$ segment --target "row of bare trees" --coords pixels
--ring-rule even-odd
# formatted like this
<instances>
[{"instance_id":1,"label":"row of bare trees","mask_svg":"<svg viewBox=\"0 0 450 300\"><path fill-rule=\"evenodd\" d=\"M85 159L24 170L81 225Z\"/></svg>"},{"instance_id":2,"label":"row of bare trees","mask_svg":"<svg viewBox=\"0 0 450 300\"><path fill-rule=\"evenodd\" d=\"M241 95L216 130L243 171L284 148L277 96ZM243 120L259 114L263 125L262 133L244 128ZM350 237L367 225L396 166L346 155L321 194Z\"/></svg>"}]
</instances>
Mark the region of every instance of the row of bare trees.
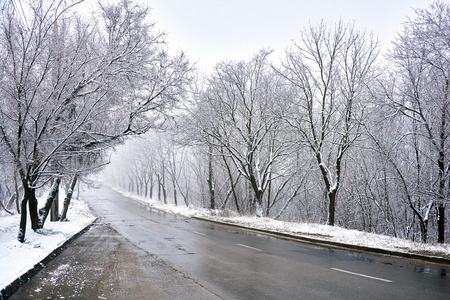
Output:
<instances>
[{"instance_id":1,"label":"row of bare trees","mask_svg":"<svg viewBox=\"0 0 450 300\"><path fill-rule=\"evenodd\" d=\"M218 63L186 103L186 109L175 119L176 123L170 130L152 135L134 146L140 153L144 148L143 143L153 146L135 165L146 169L144 162L153 161L149 177L155 176L159 189L164 190L164 201L172 197L177 205L179 195L183 195L184 204L235 210L240 213L301 221L326 223L426 242L432 238L442 243L449 231L445 208L449 201L450 182L449 137L450 5L437 2L426 9L415 11L415 16L407 21L388 56L380 56L378 42L371 36L346 23L328 24L324 22L303 30L298 40L286 51L284 59L276 65L270 61L270 51L262 50L248 61L226 61ZM127 181L124 173L115 175L124 187L134 181L147 178L134 169Z\"/></svg>"},{"instance_id":2,"label":"row of bare trees","mask_svg":"<svg viewBox=\"0 0 450 300\"><path fill-rule=\"evenodd\" d=\"M18 241L24 242L28 207L33 231L43 227L61 178L72 178L65 204L69 205L71 193L79 177L98 171L108 161L107 151L112 147L123 142L127 136L139 135L160 124L165 118L165 112L181 98L189 81L190 65L182 53L175 56L168 55L163 33L159 32L148 18L148 9L140 6L130 0L123 0L115 4L101 4L90 14L77 9L82 1L19 1L10 0L1 2L0 11L0 143L2 154L2 167L6 170L0 185L21 198L21 219ZM52 181L52 190L43 209L37 210L36 191L44 186L49 186ZM66 208L60 218L65 218ZM8 173L11 177L3 178Z\"/></svg>"},{"instance_id":3,"label":"row of bare trees","mask_svg":"<svg viewBox=\"0 0 450 300\"><path fill-rule=\"evenodd\" d=\"M261 50L249 61L223 61L187 96L185 92L190 80L191 67L183 54L168 56L163 36L148 19L148 10L128 0L112 5L102 4L90 14L76 9L82 1L9 1L1 4L0 35L0 148L3 154L0 158L0 198L3 210L22 212L19 240L24 241L28 209L34 231L43 226L61 180L67 183L68 193L61 218L65 217L75 183L109 163L107 152L130 136L145 134L149 129L165 125L166 131L153 132L125 146L104 176L133 192L176 204L234 210L238 213L300 221L324 223L427 242L431 237L443 243L449 227L445 209L448 203L450 187L449 135L450 6L438 1L425 10L415 10L415 16L406 22L389 55L380 57L378 41L347 23L328 24L324 22L304 29L279 63L270 62L271 51ZM45 186L51 190L44 207L37 210L36 191ZM172 109L181 99L184 106Z\"/></svg>"}]
</instances>

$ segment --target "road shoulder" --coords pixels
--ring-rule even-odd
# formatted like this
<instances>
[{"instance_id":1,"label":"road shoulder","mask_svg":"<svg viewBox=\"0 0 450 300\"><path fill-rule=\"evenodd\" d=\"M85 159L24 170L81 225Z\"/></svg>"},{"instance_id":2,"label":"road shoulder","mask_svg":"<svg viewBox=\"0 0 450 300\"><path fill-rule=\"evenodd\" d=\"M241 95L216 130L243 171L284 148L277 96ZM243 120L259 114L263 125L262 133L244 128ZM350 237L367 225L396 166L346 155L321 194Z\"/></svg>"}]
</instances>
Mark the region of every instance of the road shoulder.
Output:
<instances>
[{"instance_id":1,"label":"road shoulder","mask_svg":"<svg viewBox=\"0 0 450 300\"><path fill-rule=\"evenodd\" d=\"M45 267L45 272L40 272L18 290L10 299L44 299L53 298L78 299L186 299L187 294L189 299L219 299L218 297L190 278L155 256L140 249L129 242L113 228L100 222L96 222L89 230L77 239L62 253Z\"/></svg>"}]
</instances>

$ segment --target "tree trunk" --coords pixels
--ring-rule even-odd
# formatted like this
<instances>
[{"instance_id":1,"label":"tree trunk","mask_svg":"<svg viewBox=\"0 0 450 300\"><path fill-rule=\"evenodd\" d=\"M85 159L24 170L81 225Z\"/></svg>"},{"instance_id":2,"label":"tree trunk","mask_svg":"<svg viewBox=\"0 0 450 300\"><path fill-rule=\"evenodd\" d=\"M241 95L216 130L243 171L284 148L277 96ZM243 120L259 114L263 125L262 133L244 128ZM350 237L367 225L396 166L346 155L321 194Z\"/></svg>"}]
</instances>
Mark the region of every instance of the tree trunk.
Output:
<instances>
[{"instance_id":1,"label":"tree trunk","mask_svg":"<svg viewBox=\"0 0 450 300\"><path fill-rule=\"evenodd\" d=\"M186 191L185 195L183 195L183 197L186 207L189 207L189 188L187 188Z\"/></svg>"},{"instance_id":2,"label":"tree trunk","mask_svg":"<svg viewBox=\"0 0 450 300\"><path fill-rule=\"evenodd\" d=\"M300 183L294 192L289 199L288 199L283 207L274 218L275 220L279 219L284 212L293 200L297 195L301 187Z\"/></svg>"},{"instance_id":3,"label":"tree trunk","mask_svg":"<svg viewBox=\"0 0 450 300\"><path fill-rule=\"evenodd\" d=\"M263 201L264 191L260 190L255 177L254 175L250 175L250 179L251 187L253 191L255 198L255 215L258 217L262 217L264 216ZM253 168L249 168L251 173Z\"/></svg>"},{"instance_id":4,"label":"tree trunk","mask_svg":"<svg viewBox=\"0 0 450 300\"><path fill-rule=\"evenodd\" d=\"M265 214L268 218L270 214L270 209L272 205L271 201L272 187L272 173L270 173L269 176L269 181L267 193L267 205Z\"/></svg>"},{"instance_id":5,"label":"tree trunk","mask_svg":"<svg viewBox=\"0 0 450 300\"><path fill-rule=\"evenodd\" d=\"M14 192L10 197L6 204L6 208L7 208L11 209L16 201L16 198L17 196Z\"/></svg>"},{"instance_id":6,"label":"tree trunk","mask_svg":"<svg viewBox=\"0 0 450 300\"><path fill-rule=\"evenodd\" d=\"M43 228L45 221L48 215L53 203L55 198L59 191L60 178L57 178L53 183L51 189L48 196L46 200L45 206L39 210L39 215L38 228L41 229Z\"/></svg>"},{"instance_id":7,"label":"tree trunk","mask_svg":"<svg viewBox=\"0 0 450 300\"><path fill-rule=\"evenodd\" d=\"M164 167L162 170L162 176L160 178L160 187L162 192L163 202L165 204L167 204L167 192L165 182L165 176Z\"/></svg>"},{"instance_id":8,"label":"tree trunk","mask_svg":"<svg viewBox=\"0 0 450 300\"><path fill-rule=\"evenodd\" d=\"M16 208L18 213L20 214L21 212L19 200L19 190L17 182L17 176L14 176L15 189L16 195Z\"/></svg>"},{"instance_id":9,"label":"tree trunk","mask_svg":"<svg viewBox=\"0 0 450 300\"><path fill-rule=\"evenodd\" d=\"M254 198L254 203L255 213L256 217L263 217L265 212L263 206L263 202L264 192L259 185L254 172L252 163L249 163L248 168L249 177L250 185L249 189L251 194L253 190ZM247 160L251 162L252 162L254 158L251 158Z\"/></svg>"},{"instance_id":10,"label":"tree trunk","mask_svg":"<svg viewBox=\"0 0 450 300\"><path fill-rule=\"evenodd\" d=\"M439 171L439 192L438 190L439 199L437 217L438 243L444 243L445 219L445 208L444 204L445 194L446 176L445 167L445 154L443 150L445 146L444 142L444 138L441 131L441 150L439 153L438 165Z\"/></svg>"},{"instance_id":11,"label":"tree trunk","mask_svg":"<svg viewBox=\"0 0 450 300\"><path fill-rule=\"evenodd\" d=\"M427 223L429 222L419 222L419 224L421 232L421 239L422 243L426 243L427 241Z\"/></svg>"},{"instance_id":12,"label":"tree trunk","mask_svg":"<svg viewBox=\"0 0 450 300\"><path fill-rule=\"evenodd\" d=\"M60 221L65 221L70 203L73 193L73 191L77 182L78 178L78 176L77 174L73 176L72 180L71 185L64 200L63 210L60 216Z\"/></svg>"},{"instance_id":13,"label":"tree trunk","mask_svg":"<svg viewBox=\"0 0 450 300\"><path fill-rule=\"evenodd\" d=\"M256 193L255 194L255 201L256 209L255 213L257 217L263 217L265 216L264 212L263 201L263 193L259 191Z\"/></svg>"},{"instance_id":14,"label":"tree trunk","mask_svg":"<svg viewBox=\"0 0 450 300\"><path fill-rule=\"evenodd\" d=\"M335 206L337 187L336 188L332 188L330 176L328 168L325 165L322 159L322 154L318 151L316 154L316 158L322 177L325 187L326 193L326 197L328 201L328 216L327 225L332 226L334 226L335 220Z\"/></svg>"},{"instance_id":15,"label":"tree trunk","mask_svg":"<svg viewBox=\"0 0 450 300\"><path fill-rule=\"evenodd\" d=\"M137 178L135 178L136 192L137 196L138 195L142 194L140 192L140 188L139 179Z\"/></svg>"},{"instance_id":16,"label":"tree trunk","mask_svg":"<svg viewBox=\"0 0 450 300\"><path fill-rule=\"evenodd\" d=\"M225 164L227 171L229 179L231 185L231 189L235 203L236 209L239 214L241 214L240 207L238 202L238 198L236 192L236 188L235 188L241 175L239 172L238 176L235 182L233 180L231 169L226 159L225 155L222 155L222 158Z\"/></svg>"},{"instance_id":17,"label":"tree trunk","mask_svg":"<svg viewBox=\"0 0 450 300\"><path fill-rule=\"evenodd\" d=\"M174 203L176 207L178 205L177 194L177 189L175 184L173 181L173 189Z\"/></svg>"},{"instance_id":18,"label":"tree trunk","mask_svg":"<svg viewBox=\"0 0 450 300\"><path fill-rule=\"evenodd\" d=\"M27 218L27 206L28 198L26 197L26 193L24 193L23 198L21 204L21 215L19 229L18 237L17 238L19 242L23 243L25 239L26 228Z\"/></svg>"},{"instance_id":19,"label":"tree trunk","mask_svg":"<svg viewBox=\"0 0 450 300\"><path fill-rule=\"evenodd\" d=\"M54 198L52 204L50 212L50 221L54 222L59 220L59 193L56 193ZM59 189L58 190L59 192Z\"/></svg>"},{"instance_id":20,"label":"tree trunk","mask_svg":"<svg viewBox=\"0 0 450 300\"><path fill-rule=\"evenodd\" d=\"M437 219L438 231L438 243L444 243L445 239L445 199L447 194L445 190L446 183L446 179L448 176L448 166L446 169L445 165L447 160L445 151L446 147L446 140L448 136L447 127L448 107L448 103L450 88L450 82L448 78L446 78L445 90L444 103L442 108L440 130L440 143L438 164L439 170L439 192L440 202L438 206L438 215Z\"/></svg>"},{"instance_id":21,"label":"tree trunk","mask_svg":"<svg viewBox=\"0 0 450 300\"><path fill-rule=\"evenodd\" d=\"M28 181L25 177L23 170L19 170L21 180L24 191L23 194L23 198L21 204L21 216L19 228L18 239L20 243L24 242L25 238L27 218L27 203L30 210L31 229L36 230L37 228L38 219L37 204L37 200L35 194L35 189L30 187Z\"/></svg>"},{"instance_id":22,"label":"tree trunk","mask_svg":"<svg viewBox=\"0 0 450 300\"><path fill-rule=\"evenodd\" d=\"M161 188L162 184L161 183L161 179L159 174L157 174L158 188L158 201L161 201Z\"/></svg>"},{"instance_id":23,"label":"tree trunk","mask_svg":"<svg viewBox=\"0 0 450 300\"><path fill-rule=\"evenodd\" d=\"M210 199L210 209L215 209L215 182L212 163L213 158L212 153L212 147L210 144L209 148L208 163L208 181L207 179L209 189Z\"/></svg>"},{"instance_id":24,"label":"tree trunk","mask_svg":"<svg viewBox=\"0 0 450 300\"><path fill-rule=\"evenodd\" d=\"M27 188L29 189L28 194L29 194L28 198L28 202L30 213L29 211L31 223L31 227L35 232L38 228L38 223L39 219L38 212L38 201L37 201L34 188Z\"/></svg>"},{"instance_id":25,"label":"tree trunk","mask_svg":"<svg viewBox=\"0 0 450 300\"><path fill-rule=\"evenodd\" d=\"M13 212L9 211L7 208L8 204L13 200L15 195L13 195L15 194L11 195L10 200L6 203L6 207L1 200L0 198L0 205L8 214L13 215Z\"/></svg>"},{"instance_id":26,"label":"tree trunk","mask_svg":"<svg viewBox=\"0 0 450 300\"><path fill-rule=\"evenodd\" d=\"M336 199L337 189L335 189L327 193L328 196L329 206L328 222L327 225L334 226L335 222L335 208L336 202L335 204Z\"/></svg>"},{"instance_id":27,"label":"tree trunk","mask_svg":"<svg viewBox=\"0 0 450 300\"><path fill-rule=\"evenodd\" d=\"M176 188L177 180L177 174L175 157L175 153L172 149L171 154L172 152L172 172L170 172L172 177L173 193L174 199L174 203L176 207L178 205L177 192L177 186Z\"/></svg>"},{"instance_id":28,"label":"tree trunk","mask_svg":"<svg viewBox=\"0 0 450 300\"><path fill-rule=\"evenodd\" d=\"M25 238L27 218L27 203L30 210L30 217L32 224L31 226L33 230L37 229L38 218L37 207L37 200L35 196L35 188L30 188L25 179L24 184L24 193L23 198L21 204L21 216L19 228L18 239L20 243L24 242ZM31 210L35 210L34 214Z\"/></svg>"},{"instance_id":29,"label":"tree trunk","mask_svg":"<svg viewBox=\"0 0 450 300\"><path fill-rule=\"evenodd\" d=\"M162 187L163 200L164 204L167 204L167 192L164 181Z\"/></svg>"},{"instance_id":30,"label":"tree trunk","mask_svg":"<svg viewBox=\"0 0 450 300\"><path fill-rule=\"evenodd\" d=\"M438 243L444 243L445 239L445 208L444 203L440 203L438 207L438 216L437 220L438 230Z\"/></svg>"},{"instance_id":31,"label":"tree trunk","mask_svg":"<svg viewBox=\"0 0 450 300\"><path fill-rule=\"evenodd\" d=\"M151 174L150 183L149 197L152 199L153 197L154 181L153 174Z\"/></svg>"}]
</instances>

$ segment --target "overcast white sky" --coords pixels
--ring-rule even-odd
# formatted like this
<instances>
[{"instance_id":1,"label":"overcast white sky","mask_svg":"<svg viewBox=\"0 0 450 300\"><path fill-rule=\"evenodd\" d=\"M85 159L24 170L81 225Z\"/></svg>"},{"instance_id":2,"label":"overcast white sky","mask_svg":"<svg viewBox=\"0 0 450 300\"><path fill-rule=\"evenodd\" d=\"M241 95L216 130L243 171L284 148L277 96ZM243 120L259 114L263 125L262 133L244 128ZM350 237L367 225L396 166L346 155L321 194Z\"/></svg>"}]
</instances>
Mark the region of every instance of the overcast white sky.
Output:
<instances>
[{"instance_id":1,"label":"overcast white sky","mask_svg":"<svg viewBox=\"0 0 450 300\"><path fill-rule=\"evenodd\" d=\"M402 23L409 17L415 16L412 8L426 8L434 1L430 0L140 0L151 7L153 19L157 22L157 26L169 34L167 40L172 50L184 50L192 61L196 61L200 70L207 72L220 60L247 60L262 48L274 49L273 59L281 57L287 47L292 44L292 40L298 40L299 32L310 23L317 24L323 19L327 21L338 21L340 18L345 21L355 21L356 27L376 34L385 48L390 47L390 42L402 28Z\"/></svg>"}]
</instances>

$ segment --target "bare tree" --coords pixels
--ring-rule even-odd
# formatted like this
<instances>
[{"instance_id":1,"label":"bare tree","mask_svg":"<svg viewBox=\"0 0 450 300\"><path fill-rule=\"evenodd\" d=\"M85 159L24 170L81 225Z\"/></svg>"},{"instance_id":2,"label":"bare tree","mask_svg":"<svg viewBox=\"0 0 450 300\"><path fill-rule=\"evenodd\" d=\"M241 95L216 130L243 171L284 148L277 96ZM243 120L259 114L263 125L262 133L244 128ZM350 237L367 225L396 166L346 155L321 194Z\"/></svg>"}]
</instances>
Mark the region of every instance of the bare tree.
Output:
<instances>
[{"instance_id":1,"label":"bare tree","mask_svg":"<svg viewBox=\"0 0 450 300\"><path fill-rule=\"evenodd\" d=\"M396 228L396 224L401 223L408 224L402 228L405 233L402 237L407 237L413 228L416 218L419 225L421 241L427 243L429 214L433 205L433 200L429 200L420 193L420 187L426 184L427 180L423 177L421 170L423 165L417 155L420 150L417 144L412 143L408 143L409 137L407 135L398 133L405 129L405 120L392 120L392 114L389 122L380 116L380 120L384 120L390 127L383 130L379 127L373 127L372 130L367 132L371 138L379 155L378 160L382 166L382 180L377 184L381 187L373 187L371 183L367 182L366 187L370 193L369 199L373 199L375 203L382 211L387 223L391 223L393 235L396 237L400 228ZM405 212L403 222L395 217L395 213L393 213L392 203L389 203L389 194L396 195L397 199L411 209L413 216L409 222ZM413 132L409 136L415 141L415 133ZM381 192L381 196L374 195ZM372 176L376 176L372 170ZM397 186L398 192L396 192L395 186ZM373 164L371 169L375 169ZM389 135L390 139L386 138Z\"/></svg>"},{"instance_id":2,"label":"bare tree","mask_svg":"<svg viewBox=\"0 0 450 300\"><path fill-rule=\"evenodd\" d=\"M292 97L293 109L290 124L298 132L300 144L308 146L311 154L320 172L325 196L328 203L328 224L334 226L337 195L340 187L343 173L343 162L347 151L361 135L361 123L364 118L364 101L369 96L368 87L373 76L374 63L377 56L377 42L362 32L357 31L353 25L347 25L340 21L332 27L323 22L317 26L312 26L307 30L303 31L300 42L287 51L283 67L279 72L296 90L296 95Z\"/></svg>"},{"instance_id":3,"label":"bare tree","mask_svg":"<svg viewBox=\"0 0 450 300\"><path fill-rule=\"evenodd\" d=\"M225 152L225 156L231 160L238 171L247 181L251 194L250 201L257 216L264 216L263 199L269 183L274 178L271 176L273 164L283 156L284 144L282 140L274 144L270 143L271 133L281 120L275 109L278 98L277 78L268 65L269 51L261 51L248 62L230 63L223 62L217 65L214 73L209 80L208 88L199 103L203 116L206 111L210 113L209 118L198 118L204 122L198 127L211 143Z\"/></svg>"},{"instance_id":4,"label":"bare tree","mask_svg":"<svg viewBox=\"0 0 450 300\"><path fill-rule=\"evenodd\" d=\"M436 179L432 188L434 193L437 212L438 242L444 243L445 221L445 208L449 195L449 166L448 139L449 133L450 101L449 97L450 87L450 49L449 45L450 33L450 6L438 1L431 5L428 9L416 10L416 17L405 23L403 32L396 41L394 50L390 56L396 67L395 84L393 88L387 88L386 94L391 104L397 112L410 119L415 127L414 135L417 140L426 140L429 145L427 153L423 155L418 152L420 159L430 160L432 170L427 173Z\"/></svg>"},{"instance_id":5,"label":"bare tree","mask_svg":"<svg viewBox=\"0 0 450 300\"><path fill-rule=\"evenodd\" d=\"M147 21L148 10L128 0L124 0L115 5L102 5L97 15L86 21L79 17L71 4L67 5L65 1L47 1L41 0L28 3L25 9L19 12L10 0L2 5L0 51L3 55L0 60L3 78L0 84L0 135L19 175L24 192L19 240L24 241L27 209L25 205L29 204L32 229L37 229L38 220L37 203L35 191L52 177L84 174L95 171L105 163L105 151L110 147L122 142L126 136L141 134L162 122L165 111L173 105L184 91L184 85L189 79L190 66L182 54L171 58L167 53L163 34L156 31L153 24ZM59 43L54 44L56 33Z\"/></svg>"}]
</instances>

